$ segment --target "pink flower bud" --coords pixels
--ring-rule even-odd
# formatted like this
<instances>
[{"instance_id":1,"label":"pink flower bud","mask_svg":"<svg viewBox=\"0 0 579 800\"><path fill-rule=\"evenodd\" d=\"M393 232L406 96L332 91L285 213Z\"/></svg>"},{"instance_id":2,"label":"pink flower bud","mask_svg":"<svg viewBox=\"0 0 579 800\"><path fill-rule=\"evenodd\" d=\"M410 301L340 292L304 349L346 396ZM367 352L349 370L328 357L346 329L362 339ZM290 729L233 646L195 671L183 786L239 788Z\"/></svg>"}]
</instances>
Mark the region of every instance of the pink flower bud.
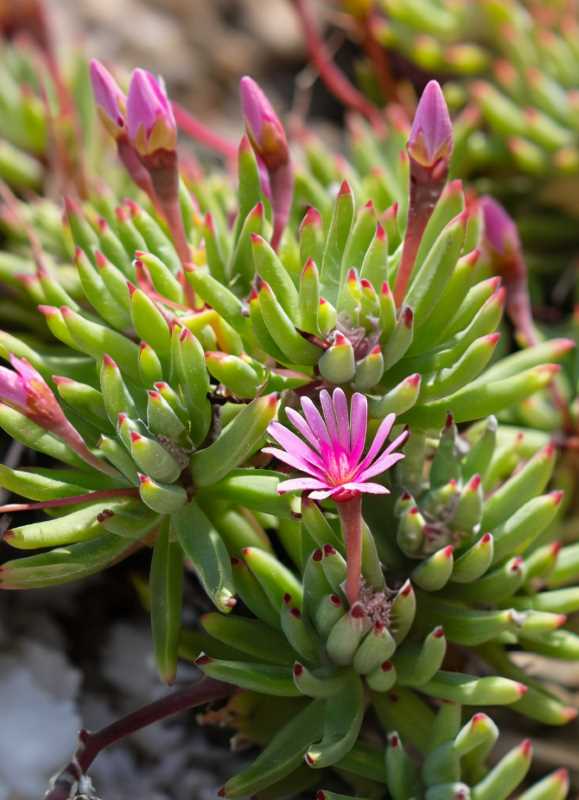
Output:
<instances>
[{"instance_id":1,"label":"pink flower bud","mask_svg":"<svg viewBox=\"0 0 579 800\"><path fill-rule=\"evenodd\" d=\"M434 167L438 161L443 160L448 162L453 146L452 125L447 106L442 91L438 82L433 80L428 83L418 103L407 146L410 157L423 166L429 168Z\"/></svg>"},{"instance_id":2,"label":"pink flower bud","mask_svg":"<svg viewBox=\"0 0 579 800\"><path fill-rule=\"evenodd\" d=\"M149 156L161 150L174 151L176 147L177 133L177 127L171 104L167 96L163 85L150 73L140 68L133 71L127 101L127 122L129 138L134 147L141 156Z\"/></svg>"},{"instance_id":3,"label":"pink flower bud","mask_svg":"<svg viewBox=\"0 0 579 800\"><path fill-rule=\"evenodd\" d=\"M125 129L126 97L108 70L97 60L93 59L90 63L90 77L98 113L105 127L114 138L118 138Z\"/></svg>"},{"instance_id":4,"label":"pink flower bud","mask_svg":"<svg viewBox=\"0 0 579 800\"><path fill-rule=\"evenodd\" d=\"M282 124L266 96L256 82L248 76L244 76L240 82L240 87L242 110L248 135L256 152L261 158L270 172L289 162L289 151L285 131Z\"/></svg>"},{"instance_id":5,"label":"pink flower bud","mask_svg":"<svg viewBox=\"0 0 579 800\"><path fill-rule=\"evenodd\" d=\"M44 429L54 434L65 442L85 461L101 471L117 475L107 464L94 456L87 447L79 433L68 420L50 388L44 379L31 365L26 359L10 355L10 362L15 371L0 366L0 401L15 409Z\"/></svg>"},{"instance_id":6,"label":"pink flower bud","mask_svg":"<svg viewBox=\"0 0 579 800\"><path fill-rule=\"evenodd\" d=\"M481 206L483 213L485 241L499 256L505 256L520 250L520 241L515 223L500 204L488 195L481 199Z\"/></svg>"}]
</instances>

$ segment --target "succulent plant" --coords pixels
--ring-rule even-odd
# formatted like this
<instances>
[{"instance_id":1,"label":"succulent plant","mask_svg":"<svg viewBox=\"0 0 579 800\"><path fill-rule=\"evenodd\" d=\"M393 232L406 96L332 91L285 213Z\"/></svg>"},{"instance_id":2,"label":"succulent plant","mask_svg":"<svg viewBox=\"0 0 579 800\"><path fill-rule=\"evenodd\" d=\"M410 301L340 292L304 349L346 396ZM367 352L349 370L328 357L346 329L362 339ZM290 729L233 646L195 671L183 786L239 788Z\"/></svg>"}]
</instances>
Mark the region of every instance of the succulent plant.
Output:
<instances>
[{"instance_id":1,"label":"succulent plant","mask_svg":"<svg viewBox=\"0 0 579 800\"><path fill-rule=\"evenodd\" d=\"M396 733L421 754L418 796L435 799L497 796L497 781L514 788L524 777L531 753L527 743L487 774L484 763L497 731L483 713L461 727L461 705L506 705L546 724L563 725L576 713L510 662L510 647L578 659L577 635L563 629L565 614L579 608L577 588L551 589L548 580L576 581L575 550L556 546L548 537L562 494L543 494L554 466L554 448L548 444L531 457L521 448L498 446L495 417L459 432L456 426L501 412L551 384L572 344L566 340L541 343L489 365L497 343L504 293L478 249L484 222L480 202L466 202L460 183L448 183L453 131L439 85L428 84L410 130L399 124L384 140L365 128L354 142L355 166L305 142L302 165L296 168L280 121L262 92L249 77L241 81L246 133L239 146L237 192L226 175L184 174L175 142L179 118L158 78L136 69L126 97L101 64L91 69L97 103L125 171L141 192L119 202L114 189L95 192L83 203L67 197L64 225L55 216L26 212L11 198L12 226L3 278L12 296L15 331L0 333L0 354L14 369L0 368L0 425L11 437L58 463L45 467L0 467L0 486L31 501L1 506L5 513L43 509L50 518L11 528L3 537L10 546L45 551L12 560L0 567L0 588L23 589L59 584L99 572L145 546L152 548L148 602L158 668L163 681L173 682L179 654L194 659L207 681L136 718L143 721L237 692L226 708L267 698L265 747L255 763L223 787L224 797L245 796L294 779L310 786L327 767L360 776L371 795L410 800L414 774ZM117 734L81 735L80 753L55 780L50 800L66 797L81 784L92 759ZM217 610L202 618L203 630L182 631L183 580L191 571ZM385 750L368 748L361 727L371 706L383 725ZM566 796L566 777L559 772L528 792L526 800ZM287 479L288 467L306 475Z\"/></svg>"},{"instance_id":2,"label":"succulent plant","mask_svg":"<svg viewBox=\"0 0 579 800\"><path fill-rule=\"evenodd\" d=\"M430 0L359 2L344 0L342 5L352 19L351 28L362 45L364 58L360 60L358 74L361 86L378 105L405 96L405 89L396 85L388 69L389 56L398 53L427 73L445 77L447 95L454 108L469 105L461 122L475 131L454 163L455 174L464 175L481 170L494 172L511 164L516 171L531 175L576 174L578 167L577 75L578 29L572 11L564 6L517 2L501 3L489 0L473 5L465 1L443 6ZM293 0L303 22L310 15L306 0ZM317 36L309 41L311 58L320 46ZM368 115L368 108L349 101L351 107Z\"/></svg>"}]
</instances>

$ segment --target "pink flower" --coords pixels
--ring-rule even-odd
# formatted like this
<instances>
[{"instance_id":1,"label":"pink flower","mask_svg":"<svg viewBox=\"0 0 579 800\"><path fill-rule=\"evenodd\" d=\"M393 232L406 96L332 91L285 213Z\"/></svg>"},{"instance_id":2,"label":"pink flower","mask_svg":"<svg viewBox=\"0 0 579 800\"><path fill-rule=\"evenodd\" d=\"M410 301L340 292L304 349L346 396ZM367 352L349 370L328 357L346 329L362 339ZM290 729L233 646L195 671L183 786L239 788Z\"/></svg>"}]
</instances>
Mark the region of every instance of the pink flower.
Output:
<instances>
[{"instance_id":1,"label":"pink flower","mask_svg":"<svg viewBox=\"0 0 579 800\"><path fill-rule=\"evenodd\" d=\"M369 480L389 469L405 456L395 451L407 438L407 431L403 432L384 450L380 452L394 424L395 414L389 414L382 422L367 453L363 456L367 430L367 398L356 392L352 397L350 415L346 395L342 389L336 387L332 396L324 389L319 395L323 417L310 398L304 397L301 402L304 417L291 408L286 409L287 416L303 439L278 422L271 423L267 431L284 449L269 447L264 450L290 466L310 476L283 481L278 487L278 492L306 491L312 499L321 500L332 497L338 503L346 502L362 493L387 494L388 490L382 485Z\"/></svg>"},{"instance_id":2,"label":"pink flower","mask_svg":"<svg viewBox=\"0 0 579 800\"><path fill-rule=\"evenodd\" d=\"M126 97L108 70L97 60L93 59L90 63L90 76L94 95L99 115L104 125L115 139L125 131Z\"/></svg>"},{"instance_id":3,"label":"pink flower","mask_svg":"<svg viewBox=\"0 0 579 800\"><path fill-rule=\"evenodd\" d=\"M427 85L419 101L413 122L407 146L410 156L421 165L428 168L434 167L438 161L442 159L448 162L451 153L453 141L452 125L446 103L441 88L437 81L432 80Z\"/></svg>"},{"instance_id":4,"label":"pink flower","mask_svg":"<svg viewBox=\"0 0 579 800\"><path fill-rule=\"evenodd\" d=\"M114 475L118 474L104 462L94 456L87 447L81 436L68 420L50 388L43 378L26 359L10 355L10 362L15 371L0 366L0 401L10 406L44 429L56 435L65 442L86 462L100 470Z\"/></svg>"},{"instance_id":5,"label":"pink flower","mask_svg":"<svg viewBox=\"0 0 579 800\"><path fill-rule=\"evenodd\" d=\"M129 138L134 147L141 156L148 156L160 150L174 151L176 147L177 133L177 127L171 104L163 86L151 73L141 69L135 69L132 75L127 100L127 122Z\"/></svg>"}]
</instances>

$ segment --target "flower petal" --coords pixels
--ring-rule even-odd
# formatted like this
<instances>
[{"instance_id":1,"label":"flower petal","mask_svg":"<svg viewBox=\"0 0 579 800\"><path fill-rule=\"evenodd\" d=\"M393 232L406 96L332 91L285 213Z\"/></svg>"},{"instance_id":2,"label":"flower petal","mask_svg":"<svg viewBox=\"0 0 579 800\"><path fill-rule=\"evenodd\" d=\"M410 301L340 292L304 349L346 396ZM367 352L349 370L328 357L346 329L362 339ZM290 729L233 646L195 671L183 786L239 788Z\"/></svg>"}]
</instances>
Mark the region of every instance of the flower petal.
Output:
<instances>
[{"instance_id":1,"label":"flower petal","mask_svg":"<svg viewBox=\"0 0 579 800\"><path fill-rule=\"evenodd\" d=\"M345 392L338 386L333 393L332 400L337 428L337 438L344 450L349 454L350 450L350 426L348 410L348 403Z\"/></svg>"},{"instance_id":2,"label":"flower petal","mask_svg":"<svg viewBox=\"0 0 579 800\"><path fill-rule=\"evenodd\" d=\"M292 479L278 483L277 492L281 494L294 491L305 491L313 489L325 489L326 484L313 478L295 478L297 479Z\"/></svg>"},{"instance_id":3,"label":"flower petal","mask_svg":"<svg viewBox=\"0 0 579 800\"><path fill-rule=\"evenodd\" d=\"M26 408L27 400L27 394L23 379L14 371L0 366L0 400L5 401L11 405L21 409Z\"/></svg>"},{"instance_id":4,"label":"flower petal","mask_svg":"<svg viewBox=\"0 0 579 800\"><path fill-rule=\"evenodd\" d=\"M392 452L404 444L408 438L409 434L409 430L405 430L397 437L392 441L384 451L384 454Z\"/></svg>"},{"instance_id":5,"label":"flower petal","mask_svg":"<svg viewBox=\"0 0 579 800\"><path fill-rule=\"evenodd\" d=\"M366 469L355 476L358 481L364 481L370 478L383 473L389 469L405 457L403 453L383 453L375 462Z\"/></svg>"},{"instance_id":6,"label":"flower petal","mask_svg":"<svg viewBox=\"0 0 579 800\"><path fill-rule=\"evenodd\" d=\"M312 431L306 420L295 410L291 408L286 408L285 412L293 426L295 427L316 451L320 452L320 447L319 440Z\"/></svg>"},{"instance_id":7,"label":"flower petal","mask_svg":"<svg viewBox=\"0 0 579 800\"><path fill-rule=\"evenodd\" d=\"M324 473L303 459L297 456L280 449L272 447L267 447L262 450L262 452L270 454L274 456L279 460L287 464L297 470L309 474L322 480L325 478Z\"/></svg>"},{"instance_id":8,"label":"flower petal","mask_svg":"<svg viewBox=\"0 0 579 800\"><path fill-rule=\"evenodd\" d=\"M334 446L338 441L338 435L333 403L329 393L327 390L322 390L319 395L319 399L322 409L325 422L331 441Z\"/></svg>"},{"instance_id":9,"label":"flower petal","mask_svg":"<svg viewBox=\"0 0 579 800\"><path fill-rule=\"evenodd\" d=\"M321 457L316 453L296 435L287 428L278 422L273 422L268 426L267 433L274 439L287 451L294 454L322 470L324 466Z\"/></svg>"},{"instance_id":10,"label":"flower petal","mask_svg":"<svg viewBox=\"0 0 579 800\"><path fill-rule=\"evenodd\" d=\"M362 471L370 465L376 457L380 451L391 430L395 420L395 414L390 412L383 420L380 425L368 452L362 461L359 466L359 471Z\"/></svg>"},{"instance_id":11,"label":"flower petal","mask_svg":"<svg viewBox=\"0 0 579 800\"><path fill-rule=\"evenodd\" d=\"M384 494L390 494L389 490L381 484L370 482L364 482L352 481L342 485L344 486L340 487L345 490L356 491L363 493Z\"/></svg>"},{"instance_id":12,"label":"flower petal","mask_svg":"<svg viewBox=\"0 0 579 800\"><path fill-rule=\"evenodd\" d=\"M352 397L351 404L350 445L350 460L352 465L356 464L360 458L364 449L367 429L367 421L368 411L367 398L357 391Z\"/></svg>"},{"instance_id":13,"label":"flower petal","mask_svg":"<svg viewBox=\"0 0 579 800\"><path fill-rule=\"evenodd\" d=\"M329 498L340 491L342 487L338 486L326 490L320 491L317 490L310 493L309 496L312 500L324 500Z\"/></svg>"},{"instance_id":14,"label":"flower petal","mask_svg":"<svg viewBox=\"0 0 579 800\"><path fill-rule=\"evenodd\" d=\"M324 460L333 452L332 442L325 423L320 413L310 398L304 396L301 401L302 408L308 424L319 443L321 455Z\"/></svg>"}]
</instances>

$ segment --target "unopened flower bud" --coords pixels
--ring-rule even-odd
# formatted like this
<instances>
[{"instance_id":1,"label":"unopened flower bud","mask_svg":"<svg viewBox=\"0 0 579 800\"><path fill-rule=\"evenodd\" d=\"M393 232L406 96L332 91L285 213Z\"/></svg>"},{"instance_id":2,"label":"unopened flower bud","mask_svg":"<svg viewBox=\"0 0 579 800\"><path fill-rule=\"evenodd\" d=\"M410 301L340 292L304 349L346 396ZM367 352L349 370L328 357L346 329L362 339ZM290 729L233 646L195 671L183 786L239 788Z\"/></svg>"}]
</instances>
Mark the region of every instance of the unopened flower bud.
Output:
<instances>
[{"instance_id":1,"label":"unopened flower bud","mask_svg":"<svg viewBox=\"0 0 579 800\"><path fill-rule=\"evenodd\" d=\"M257 83L248 76L244 76L240 82L241 103L247 132L254 150L263 161L268 171L273 171L289 161L289 151L285 131L271 104Z\"/></svg>"},{"instance_id":2,"label":"unopened flower bud","mask_svg":"<svg viewBox=\"0 0 579 800\"><path fill-rule=\"evenodd\" d=\"M177 130L176 123L172 108L162 83L150 73L142 69L135 69L132 76L127 101L127 122L129 137L140 156L150 156L160 151L174 151L176 147Z\"/></svg>"},{"instance_id":3,"label":"unopened flower bud","mask_svg":"<svg viewBox=\"0 0 579 800\"><path fill-rule=\"evenodd\" d=\"M428 83L419 101L407 146L410 157L424 167L429 168L435 167L439 161L443 160L448 163L452 149L453 142L452 125L444 96L438 82L433 80Z\"/></svg>"},{"instance_id":4,"label":"unopened flower bud","mask_svg":"<svg viewBox=\"0 0 579 800\"><path fill-rule=\"evenodd\" d=\"M126 97L109 71L98 60L92 59L90 65L90 76L98 114L104 125L111 135L116 139L125 131Z\"/></svg>"}]
</instances>

